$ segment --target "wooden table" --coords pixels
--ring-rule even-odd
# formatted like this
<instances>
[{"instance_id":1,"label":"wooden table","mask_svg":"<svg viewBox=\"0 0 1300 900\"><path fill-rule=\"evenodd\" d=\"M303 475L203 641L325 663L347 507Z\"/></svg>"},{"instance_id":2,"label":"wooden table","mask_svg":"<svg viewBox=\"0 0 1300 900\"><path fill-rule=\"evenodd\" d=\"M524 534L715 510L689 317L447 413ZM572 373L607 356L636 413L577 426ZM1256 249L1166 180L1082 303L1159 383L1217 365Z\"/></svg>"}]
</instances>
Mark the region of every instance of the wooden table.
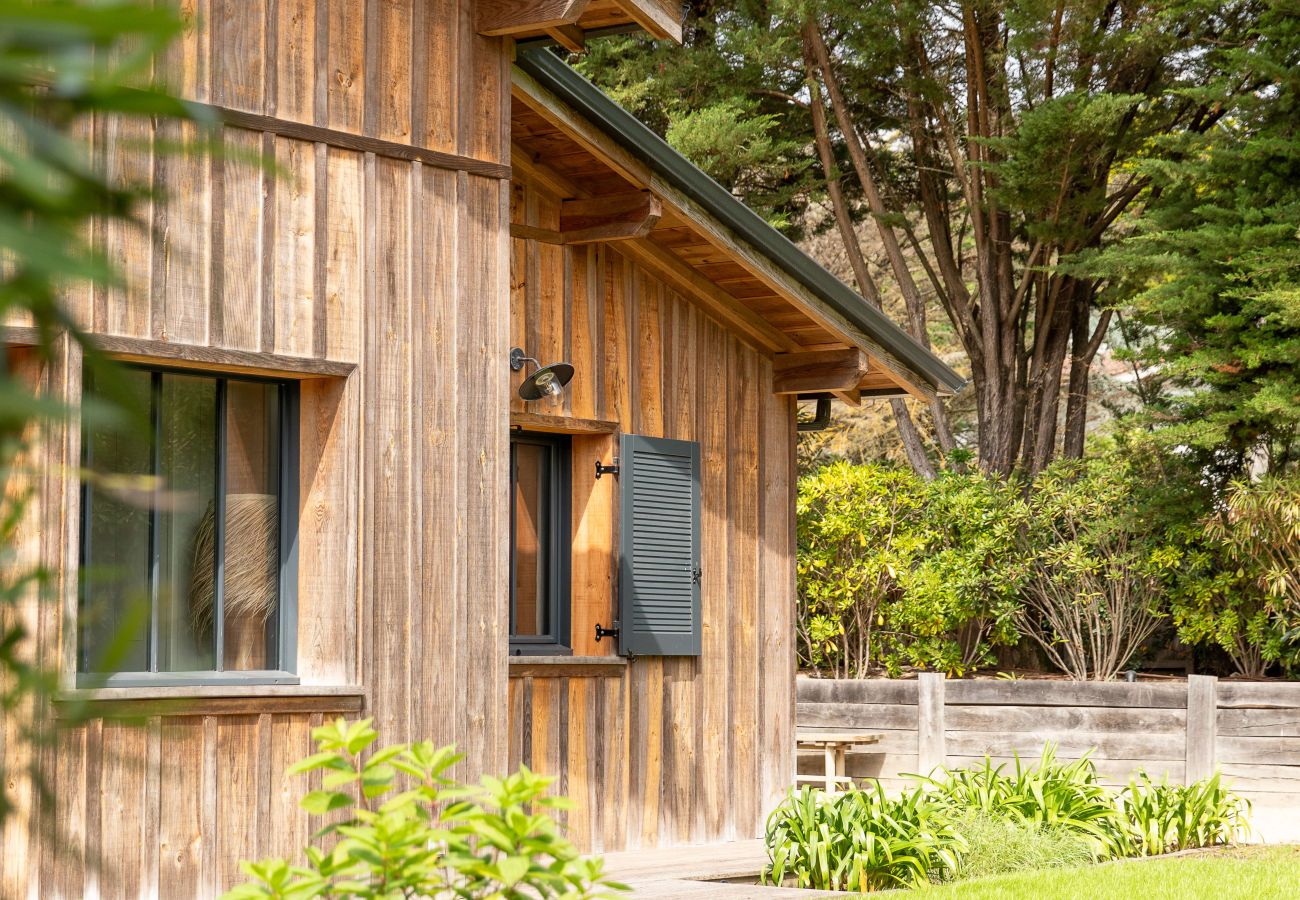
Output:
<instances>
[{"instance_id":1,"label":"wooden table","mask_svg":"<svg viewBox=\"0 0 1300 900\"><path fill-rule=\"evenodd\" d=\"M845 775L845 756L849 746L878 743L884 736L879 733L836 731L826 731L796 730L797 749L820 749L824 752L825 770L824 775L796 775L796 782L803 781L822 782L827 795L835 793L839 784L844 783L852 784L853 779Z\"/></svg>"}]
</instances>

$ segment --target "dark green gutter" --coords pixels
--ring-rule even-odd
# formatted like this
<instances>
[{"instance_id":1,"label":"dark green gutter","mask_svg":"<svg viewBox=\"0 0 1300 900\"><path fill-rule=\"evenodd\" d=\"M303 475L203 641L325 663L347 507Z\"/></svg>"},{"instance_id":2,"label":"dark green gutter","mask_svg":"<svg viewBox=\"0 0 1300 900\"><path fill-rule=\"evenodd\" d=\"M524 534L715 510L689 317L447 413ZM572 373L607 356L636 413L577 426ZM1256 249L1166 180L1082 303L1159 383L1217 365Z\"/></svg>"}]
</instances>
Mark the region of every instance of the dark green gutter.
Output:
<instances>
[{"instance_id":1,"label":"dark green gutter","mask_svg":"<svg viewBox=\"0 0 1300 900\"><path fill-rule=\"evenodd\" d=\"M516 65L657 173L673 187L688 196L870 338L941 393L957 393L965 383L963 378L840 280L834 277L723 187L718 184L543 45L532 43L518 46Z\"/></svg>"}]
</instances>

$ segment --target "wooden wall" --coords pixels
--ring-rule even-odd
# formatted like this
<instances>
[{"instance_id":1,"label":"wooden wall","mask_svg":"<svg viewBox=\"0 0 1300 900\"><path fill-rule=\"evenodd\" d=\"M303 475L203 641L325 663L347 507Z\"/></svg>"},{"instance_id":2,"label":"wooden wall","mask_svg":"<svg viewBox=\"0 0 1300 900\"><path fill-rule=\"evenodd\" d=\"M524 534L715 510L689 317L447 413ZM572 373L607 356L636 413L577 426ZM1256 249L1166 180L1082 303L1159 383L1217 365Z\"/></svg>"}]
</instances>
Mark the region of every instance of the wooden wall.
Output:
<instances>
[{"instance_id":1,"label":"wooden wall","mask_svg":"<svg viewBox=\"0 0 1300 900\"><path fill-rule=\"evenodd\" d=\"M577 373L558 407L515 404L514 411L606 422L617 431L698 441L702 449L703 653L699 658L643 657L623 669L585 676L576 666L559 679L516 667L510 681L510 760L559 777L558 789L578 802L568 821L571 836L581 847L609 850L759 836L766 813L787 788L793 768L793 539L794 415L790 399L771 394L771 360L727 332L692 302L619 252L617 243L566 248L516 238L511 243L511 341L543 362L572 361ZM614 478L592 479L593 460L612 461L615 435L575 437L573 628L575 654L613 654L613 641L593 642L593 624L614 618L616 582L610 548L617 546ZM555 228L558 202L541 187L515 180L511 221Z\"/></svg>"},{"instance_id":2,"label":"wooden wall","mask_svg":"<svg viewBox=\"0 0 1300 900\"><path fill-rule=\"evenodd\" d=\"M184 5L198 20L156 72L190 98L251 114L223 132L228 156L179 157L153 153L154 141L192 136L187 129L102 120L90 127L95 152L111 172L150 179L168 198L142 211L151 228L99 227L95 236L128 273L128 290L83 291L68 298L78 318L97 333L191 348L252 351L353 365L351 375L303 382L299 581L299 666L304 688L266 691L266 698L189 698L165 712L135 702L103 700L104 717L71 728L44 709L6 716L0 746L23 816L6 829L0 848L0 897L214 897L238 879L238 859L297 854L310 829L295 803L307 784L283 780L285 764L309 752L309 730L327 716L365 706L389 741L428 737L458 744L468 756L459 775L501 770L507 762L505 660L507 308L508 61L503 42L472 33L472 0L191 0ZM53 566L62 603L28 601L21 610L42 661L73 675L79 433L73 427L48 434L33 458L40 498L24 527L23 551ZM20 771L29 761L16 731L34 718L53 742L40 753L56 801L43 805ZM80 361L71 350L33 377L73 402L80 392Z\"/></svg>"},{"instance_id":3,"label":"wooden wall","mask_svg":"<svg viewBox=\"0 0 1300 900\"><path fill-rule=\"evenodd\" d=\"M1300 828L1294 813L1300 806L1300 684L1221 681L1200 675L1178 683L1076 683L1060 681L945 681L939 676L921 676L933 679L939 703L928 712L918 703L919 681L798 679L798 725L803 728L880 732L885 739L847 755L847 773L863 778L878 778L891 789L913 783L902 774L928 771L922 758L952 767L973 765L987 755L1000 762L1037 757L1047 741L1055 742L1061 759L1076 759L1089 750L1105 783L1122 786L1138 770L1177 782L1205 777L1219 769L1229 784L1253 802L1261 835L1268 840L1280 817L1292 841ZM822 772L821 752L800 759L800 772Z\"/></svg>"}]
</instances>

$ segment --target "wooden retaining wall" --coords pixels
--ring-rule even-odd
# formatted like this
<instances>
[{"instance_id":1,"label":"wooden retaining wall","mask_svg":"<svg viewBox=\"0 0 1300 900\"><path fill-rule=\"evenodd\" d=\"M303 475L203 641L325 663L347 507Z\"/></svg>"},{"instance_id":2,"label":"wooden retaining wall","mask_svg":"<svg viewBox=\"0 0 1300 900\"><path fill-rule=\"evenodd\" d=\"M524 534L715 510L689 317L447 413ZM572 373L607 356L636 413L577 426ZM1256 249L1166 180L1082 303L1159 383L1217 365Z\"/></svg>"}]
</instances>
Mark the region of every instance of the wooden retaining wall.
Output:
<instances>
[{"instance_id":1,"label":"wooden retaining wall","mask_svg":"<svg viewBox=\"0 0 1300 900\"><path fill-rule=\"evenodd\" d=\"M799 678L797 693L797 723L800 728L881 732L883 741L847 755L848 775L879 778L890 789L909 784L906 773L928 772L936 765L959 767L977 762L986 754L998 762L1037 756L1047 741L1056 743L1060 759L1075 759L1090 750L1104 781L1119 786L1138 770L1176 782L1196 780L1218 770L1262 812L1290 812L1300 820L1300 684L1231 682L1191 675L1186 683L1078 683L1059 681L947 681L940 675L924 674L917 680L827 680ZM800 754L800 772L819 772L820 754Z\"/></svg>"}]
</instances>

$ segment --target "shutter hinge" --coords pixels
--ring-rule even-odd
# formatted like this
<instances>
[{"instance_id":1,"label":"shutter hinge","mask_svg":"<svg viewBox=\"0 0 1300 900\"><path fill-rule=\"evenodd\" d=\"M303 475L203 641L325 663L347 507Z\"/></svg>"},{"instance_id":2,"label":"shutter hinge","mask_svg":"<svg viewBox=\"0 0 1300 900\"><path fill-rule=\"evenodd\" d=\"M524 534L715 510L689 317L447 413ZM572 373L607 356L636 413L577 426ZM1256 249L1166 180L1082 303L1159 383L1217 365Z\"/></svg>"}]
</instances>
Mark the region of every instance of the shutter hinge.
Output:
<instances>
[{"instance_id":1,"label":"shutter hinge","mask_svg":"<svg viewBox=\"0 0 1300 900\"><path fill-rule=\"evenodd\" d=\"M619 637L620 629L616 620L614 628L604 628L598 622L595 626L595 639L598 644L604 637L610 637L615 638Z\"/></svg>"},{"instance_id":2,"label":"shutter hinge","mask_svg":"<svg viewBox=\"0 0 1300 900\"><path fill-rule=\"evenodd\" d=\"M604 465L598 458L595 462L595 478L600 479L603 474L611 474L618 478L620 471L620 459L616 455L612 465Z\"/></svg>"},{"instance_id":3,"label":"shutter hinge","mask_svg":"<svg viewBox=\"0 0 1300 900\"><path fill-rule=\"evenodd\" d=\"M692 582L695 584L702 584L702 569L699 565L695 565L692 571Z\"/></svg>"}]
</instances>

